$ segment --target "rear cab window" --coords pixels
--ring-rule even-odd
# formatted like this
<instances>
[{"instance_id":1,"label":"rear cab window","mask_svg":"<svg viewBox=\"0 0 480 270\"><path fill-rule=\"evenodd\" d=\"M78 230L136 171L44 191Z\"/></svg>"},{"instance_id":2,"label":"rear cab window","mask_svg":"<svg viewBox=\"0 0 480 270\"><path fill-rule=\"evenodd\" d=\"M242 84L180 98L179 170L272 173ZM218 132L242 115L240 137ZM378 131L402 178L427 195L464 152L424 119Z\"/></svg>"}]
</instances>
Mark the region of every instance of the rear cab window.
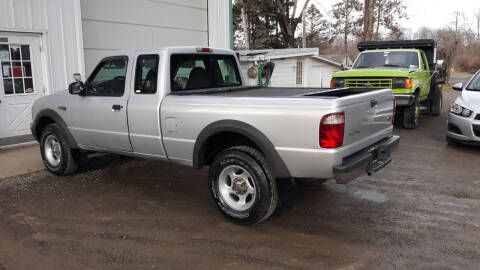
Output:
<instances>
[{"instance_id":1,"label":"rear cab window","mask_svg":"<svg viewBox=\"0 0 480 270\"><path fill-rule=\"evenodd\" d=\"M177 91L223 87L240 86L241 82L240 75L234 55L202 54L172 54L170 62L171 66L171 91Z\"/></svg>"}]
</instances>

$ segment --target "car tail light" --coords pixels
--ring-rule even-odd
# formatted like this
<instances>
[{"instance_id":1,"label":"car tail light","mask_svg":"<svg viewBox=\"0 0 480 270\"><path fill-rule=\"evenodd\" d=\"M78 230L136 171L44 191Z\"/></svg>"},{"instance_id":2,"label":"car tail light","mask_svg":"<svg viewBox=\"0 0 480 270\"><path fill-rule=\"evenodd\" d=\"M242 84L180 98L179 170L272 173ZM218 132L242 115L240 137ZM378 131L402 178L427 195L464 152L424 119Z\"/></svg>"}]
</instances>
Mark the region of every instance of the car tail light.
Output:
<instances>
[{"instance_id":1,"label":"car tail light","mask_svg":"<svg viewBox=\"0 0 480 270\"><path fill-rule=\"evenodd\" d=\"M393 125L395 121L396 111L396 100L394 97L393 102L393 112L392 119L392 123Z\"/></svg>"},{"instance_id":2,"label":"car tail light","mask_svg":"<svg viewBox=\"0 0 480 270\"><path fill-rule=\"evenodd\" d=\"M210 48L197 48L196 51L199 52L205 52L203 53L208 52L208 53L213 51L212 50L211 48Z\"/></svg>"},{"instance_id":3,"label":"car tail light","mask_svg":"<svg viewBox=\"0 0 480 270\"><path fill-rule=\"evenodd\" d=\"M319 130L319 143L320 147L325 148L337 148L343 145L344 132L345 122L345 115L343 111L339 113L334 113L325 115L321 120Z\"/></svg>"},{"instance_id":4,"label":"car tail light","mask_svg":"<svg viewBox=\"0 0 480 270\"><path fill-rule=\"evenodd\" d=\"M330 88L334 88L334 81L332 77L330 84Z\"/></svg>"}]
</instances>

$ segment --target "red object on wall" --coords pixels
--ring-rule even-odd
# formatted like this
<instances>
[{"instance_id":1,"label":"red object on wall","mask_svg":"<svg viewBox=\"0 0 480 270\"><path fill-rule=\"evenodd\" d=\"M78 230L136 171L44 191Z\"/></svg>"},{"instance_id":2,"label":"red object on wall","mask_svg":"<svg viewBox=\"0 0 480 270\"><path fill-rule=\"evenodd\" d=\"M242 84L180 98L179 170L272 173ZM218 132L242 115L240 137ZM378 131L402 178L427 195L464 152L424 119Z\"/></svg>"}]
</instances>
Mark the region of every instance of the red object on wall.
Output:
<instances>
[{"instance_id":1,"label":"red object on wall","mask_svg":"<svg viewBox=\"0 0 480 270\"><path fill-rule=\"evenodd\" d=\"M23 71L22 67L15 67L14 66L13 71L12 73L12 68L8 69L10 70L10 74L14 73L13 74L13 77L22 77L23 75Z\"/></svg>"}]
</instances>

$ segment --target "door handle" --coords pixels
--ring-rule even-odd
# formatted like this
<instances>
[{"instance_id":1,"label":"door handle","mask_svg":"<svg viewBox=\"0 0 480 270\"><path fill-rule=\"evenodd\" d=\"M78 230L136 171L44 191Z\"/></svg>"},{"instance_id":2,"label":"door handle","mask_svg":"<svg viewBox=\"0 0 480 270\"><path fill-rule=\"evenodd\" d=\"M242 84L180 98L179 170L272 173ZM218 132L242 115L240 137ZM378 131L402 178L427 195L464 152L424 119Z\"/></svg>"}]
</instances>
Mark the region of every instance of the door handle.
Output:
<instances>
[{"instance_id":1,"label":"door handle","mask_svg":"<svg viewBox=\"0 0 480 270\"><path fill-rule=\"evenodd\" d=\"M123 107L123 106L118 104L114 104L113 106L112 104L112 110L114 111L118 111L122 109Z\"/></svg>"},{"instance_id":2,"label":"door handle","mask_svg":"<svg viewBox=\"0 0 480 270\"><path fill-rule=\"evenodd\" d=\"M371 100L370 101L370 105L372 108L378 105L378 101L373 99Z\"/></svg>"}]
</instances>

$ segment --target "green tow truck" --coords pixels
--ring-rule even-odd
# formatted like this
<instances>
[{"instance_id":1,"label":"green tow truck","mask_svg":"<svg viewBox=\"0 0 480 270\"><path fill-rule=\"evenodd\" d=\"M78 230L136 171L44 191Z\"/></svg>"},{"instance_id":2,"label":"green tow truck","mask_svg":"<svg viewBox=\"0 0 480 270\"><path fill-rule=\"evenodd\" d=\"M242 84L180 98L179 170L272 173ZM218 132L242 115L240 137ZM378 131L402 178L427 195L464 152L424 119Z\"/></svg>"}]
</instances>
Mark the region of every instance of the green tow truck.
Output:
<instances>
[{"instance_id":1,"label":"green tow truck","mask_svg":"<svg viewBox=\"0 0 480 270\"><path fill-rule=\"evenodd\" d=\"M442 60L436 60L437 52L435 41L430 39L420 40L376 41L360 42L357 47L360 53L351 69L335 73L332 78L331 88L347 87L352 88L391 88L395 94L396 102L396 122L412 130L418 126L420 111L436 116L440 115L443 103L442 91L438 84L445 83L445 67Z\"/></svg>"}]
</instances>

